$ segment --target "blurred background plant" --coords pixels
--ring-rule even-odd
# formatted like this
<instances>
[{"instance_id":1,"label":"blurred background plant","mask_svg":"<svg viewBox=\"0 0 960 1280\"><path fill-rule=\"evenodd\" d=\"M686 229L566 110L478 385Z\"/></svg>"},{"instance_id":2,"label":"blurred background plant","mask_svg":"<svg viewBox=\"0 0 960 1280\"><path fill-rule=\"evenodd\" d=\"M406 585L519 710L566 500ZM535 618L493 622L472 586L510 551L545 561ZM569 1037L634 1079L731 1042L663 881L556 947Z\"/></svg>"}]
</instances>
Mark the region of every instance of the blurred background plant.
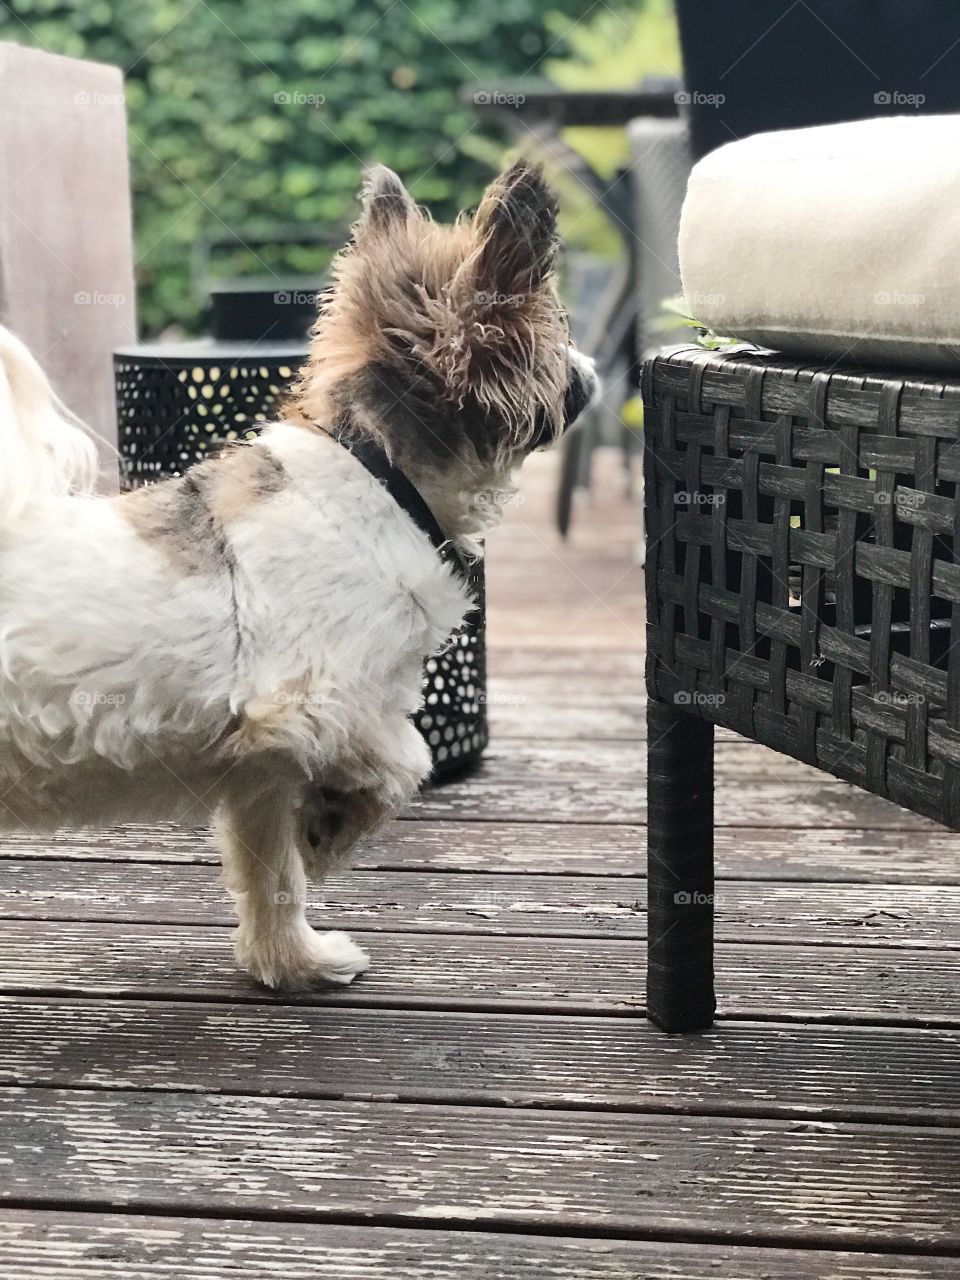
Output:
<instances>
[{"instance_id":1,"label":"blurred background plant","mask_svg":"<svg viewBox=\"0 0 960 1280\"><path fill-rule=\"evenodd\" d=\"M442 0L366 0L349 6L327 0L156 0L143 4L105 0L8 0L0 6L0 38L119 65L125 71L135 212L140 320L146 336L172 328L193 332L203 324L202 301L191 281L191 251L204 236L225 241L215 268L225 275L317 274L330 252L318 246L283 244L246 249L243 240L279 224L330 233L352 221L360 166L373 158L395 167L440 218L472 203L502 159L506 140L483 125L461 93L464 86L507 85L532 75L567 88L631 86L648 71L672 72L680 65L668 0L612 9L594 0L513 0L509 7ZM616 234L572 182L564 193L567 221L578 245L606 255L616 251ZM570 130L570 139L601 173L613 173L625 156L621 130Z\"/></svg>"},{"instance_id":2,"label":"blurred background plant","mask_svg":"<svg viewBox=\"0 0 960 1280\"><path fill-rule=\"evenodd\" d=\"M631 89L648 77L681 78L681 58L678 33L671 0L647 0L642 4L612 9L600 4L585 21L566 31L560 14L547 15L548 28L566 40L565 56L548 58L543 68L548 79L565 90ZM618 234L580 185L565 180L562 174L553 175L563 192L561 232L568 246L611 257L620 250ZM588 128L566 128L563 140L582 154L599 176L612 181L619 170L629 163L629 144L624 128Z\"/></svg>"}]
</instances>

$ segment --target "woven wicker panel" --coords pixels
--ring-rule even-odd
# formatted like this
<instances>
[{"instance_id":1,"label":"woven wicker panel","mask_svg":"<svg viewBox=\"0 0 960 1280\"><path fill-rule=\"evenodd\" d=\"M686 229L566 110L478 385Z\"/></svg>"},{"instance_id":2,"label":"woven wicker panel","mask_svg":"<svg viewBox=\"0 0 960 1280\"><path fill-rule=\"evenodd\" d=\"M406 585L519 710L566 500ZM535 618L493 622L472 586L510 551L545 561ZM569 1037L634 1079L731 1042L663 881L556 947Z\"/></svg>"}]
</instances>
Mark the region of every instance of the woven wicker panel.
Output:
<instances>
[{"instance_id":1,"label":"woven wicker panel","mask_svg":"<svg viewBox=\"0 0 960 1280\"><path fill-rule=\"evenodd\" d=\"M647 525L648 685L650 695L850 781L955 828L960 828L960 645L960 495L960 384L807 368L751 351L717 354L686 346L663 353L644 366Z\"/></svg>"}]
</instances>

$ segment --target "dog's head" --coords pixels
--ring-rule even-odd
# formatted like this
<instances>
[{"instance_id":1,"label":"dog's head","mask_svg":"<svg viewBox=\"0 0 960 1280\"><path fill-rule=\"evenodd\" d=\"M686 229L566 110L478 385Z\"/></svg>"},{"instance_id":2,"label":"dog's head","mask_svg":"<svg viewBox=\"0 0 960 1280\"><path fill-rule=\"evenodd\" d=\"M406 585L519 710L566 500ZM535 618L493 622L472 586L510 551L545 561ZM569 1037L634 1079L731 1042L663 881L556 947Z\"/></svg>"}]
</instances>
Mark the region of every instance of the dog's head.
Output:
<instances>
[{"instance_id":1,"label":"dog's head","mask_svg":"<svg viewBox=\"0 0 960 1280\"><path fill-rule=\"evenodd\" d=\"M416 206L398 176L382 166L368 173L361 195L362 213L350 243L335 263L333 285L316 327L309 361L296 387L291 408L309 420L330 426L349 413L380 436L394 460L421 476L429 468L455 476L461 489L472 487L464 477L472 468L486 476L510 470L532 449L555 439L585 407L597 386L591 362L571 348L567 323L555 289L552 267L556 251L556 203L539 169L520 161L490 184L474 217L463 216L451 227L436 224Z\"/></svg>"}]
</instances>

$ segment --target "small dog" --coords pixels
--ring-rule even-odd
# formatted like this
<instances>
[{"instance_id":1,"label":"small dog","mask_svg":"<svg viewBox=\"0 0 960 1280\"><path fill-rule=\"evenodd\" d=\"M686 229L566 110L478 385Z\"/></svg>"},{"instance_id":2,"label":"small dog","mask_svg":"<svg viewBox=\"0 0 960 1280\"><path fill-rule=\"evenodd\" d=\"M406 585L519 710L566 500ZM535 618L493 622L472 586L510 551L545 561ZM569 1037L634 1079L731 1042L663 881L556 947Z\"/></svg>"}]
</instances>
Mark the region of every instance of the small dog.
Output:
<instances>
[{"instance_id":1,"label":"small dog","mask_svg":"<svg viewBox=\"0 0 960 1280\"><path fill-rule=\"evenodd\" d=\"M430 770L429 750L409 718L420 702L423 661L441 648L473 604L462 579L403 508L339 439L343 435L375 442L421 494L449 542L471 554L511 493L511 474L531 449L556 438L596 392L592 363L572 350L552 276L556 205L538 169L518 162L489 187L474 217L440 227L419 210L396 175L378 166L365 181L360 219L335 265L334 284L315 328L309 357L280 422L177 478L118 497L92 497L96 471L94 446L55 398L39 366L12 334L0 342L0 824L38 828L128 820L215 821L226 879L240 919L234 942L239 965L267 987L300 988L320 979L346 984L367 967L367 956L343 933L316 934L305 916L306 874L321 880L361 837L407 805Z\"/></svg>"}]
</instances>

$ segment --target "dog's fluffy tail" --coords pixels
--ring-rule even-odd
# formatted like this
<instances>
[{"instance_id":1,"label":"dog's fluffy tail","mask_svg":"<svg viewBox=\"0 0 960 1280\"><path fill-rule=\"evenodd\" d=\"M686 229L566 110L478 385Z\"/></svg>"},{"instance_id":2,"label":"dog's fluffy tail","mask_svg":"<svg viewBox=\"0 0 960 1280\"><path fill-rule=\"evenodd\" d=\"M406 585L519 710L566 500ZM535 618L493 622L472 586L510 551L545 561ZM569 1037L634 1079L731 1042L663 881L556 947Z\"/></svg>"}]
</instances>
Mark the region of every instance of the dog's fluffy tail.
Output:
<instances>
[{"instance_id":1,"label":"dog's fluffy tail","mask_svg":"<svg viewBox=\"0 0 960 1280\"><path fill-rule=\"evenodd\" d=\"M43 370L22 341L0 325L0 526L11 524L38 501L45 498L92 491L98 475L97 449L91 437L55 394Z\"/></svg>"}]
</instances>

